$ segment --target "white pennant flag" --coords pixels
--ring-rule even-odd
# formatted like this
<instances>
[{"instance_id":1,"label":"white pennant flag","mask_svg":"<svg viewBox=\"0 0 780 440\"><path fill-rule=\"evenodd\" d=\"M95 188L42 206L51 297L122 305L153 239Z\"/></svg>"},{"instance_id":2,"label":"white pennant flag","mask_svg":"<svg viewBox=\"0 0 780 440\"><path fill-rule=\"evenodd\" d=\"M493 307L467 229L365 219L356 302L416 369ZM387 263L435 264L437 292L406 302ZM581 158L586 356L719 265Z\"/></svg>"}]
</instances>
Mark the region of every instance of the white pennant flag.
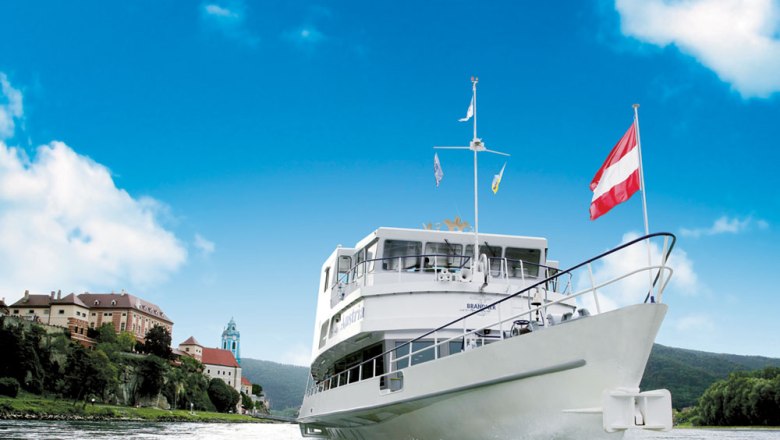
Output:
<instances>
[{"instance_id":1,"label":"white pennant flag","mask_svg":"<svg viewBox=\"0 0 780 440\"><path fill-rule=\"evenodd\" d=\"M437 153L435 153L434 160L434 174L436 182L436 186L438 187L442 179L444 174L442 169L440 163Z\"/></svg>"},{"instance_id":2,"label":"white pennant flag","mask_svg":"<svg viewBox=\"0 0 780 440\"><path fill-rule=\"evenodd\" d=\"M491 188L494 194L498 193L500 183L502 179L504 170L506 165L506 162L502 167L499 174L495 175L492 183Z\"/></svg>"},{"instance_id":3,"label":"white pennant flag","mask_svg":"<svg viewBox=\"0 0 780 440\"><path fill-rule=\"evenodd\" d=\"M459 119L460 122L465 122L467 121L473 116L474 112L474 97L473 95L470 104L468 108L466 117Z\"/></svg>"}]
</instances>

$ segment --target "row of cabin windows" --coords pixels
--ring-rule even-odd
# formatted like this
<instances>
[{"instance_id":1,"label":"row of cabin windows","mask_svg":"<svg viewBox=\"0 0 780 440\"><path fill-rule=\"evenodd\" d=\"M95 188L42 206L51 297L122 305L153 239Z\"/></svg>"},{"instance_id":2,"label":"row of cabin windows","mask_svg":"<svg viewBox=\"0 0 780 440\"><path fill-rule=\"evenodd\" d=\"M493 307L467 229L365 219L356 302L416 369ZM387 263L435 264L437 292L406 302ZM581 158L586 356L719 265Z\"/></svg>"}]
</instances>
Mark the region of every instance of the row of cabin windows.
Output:
<instances>
[{"instance_id":1,"label":"row of cabin windows","mask_svg":"<svg viewBox=\"0 0 780 440\"><path fill-rule=\"evenodd\" d=\"M426 242L423 249L423 241L385 240L381 264L382 270L411 272L424 271L432 271L436 268L459 268L464 266L473 254L474 245L464 245L445 242ZM509 277L538 277L541 251L537 249L481 245L478 252L489 257L491 274L496 276L501 274L501 259L505 258L507 262L506 272ZM339 256L336 278L333 283L340 282L347 282L351 279L358 279L366 272L374 272L376 255L378 238L352 256ZM331 266L324 270L323 292L327 290L331 285ZM367 261L367 264L360 264Z\"/></svg>"},{"instance_id":2,"label":"row of cabin windows","mask_svg":"<svg viewBox=\"0 0 780 440\"><path fill-rule=\"evenodd\" d=\"M435 267L442 268L458 268L463 266L473 254L474 245L465 245L465 253L463 244L455 244L444 242L425 242L424 251L422 242L413 241L385 240L382 268L386 270L397 271L408 271L431 270ZM479 255L485 254L489 258L491 274L496 275L501 274L501 259L505 258L507 262L507 275L511 277L537 277L539 273L539 266L542 252L538 249L479 245Z\"/></svg>"}]
</instances>

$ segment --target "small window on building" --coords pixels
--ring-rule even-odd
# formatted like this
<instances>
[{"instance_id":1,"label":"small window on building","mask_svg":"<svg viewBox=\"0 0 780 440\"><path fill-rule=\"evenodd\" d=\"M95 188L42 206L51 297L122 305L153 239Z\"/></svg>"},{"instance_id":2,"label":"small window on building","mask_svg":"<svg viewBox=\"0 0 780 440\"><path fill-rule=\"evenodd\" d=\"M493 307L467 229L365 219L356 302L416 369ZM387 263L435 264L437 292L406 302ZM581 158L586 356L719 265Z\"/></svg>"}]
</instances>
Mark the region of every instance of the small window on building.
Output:
<instances>
[{"instance_id":1,"label":"small window on building","mask_svg":"<svg viewBox=\"0 0 780 440\"><path fill-rule=\"evenodd\" d=\"M125 317L126 317L126 313L122 313L122 316Z\"/></svg>"},{"instance_id":2,"label":"small window on building","mask_svg":"<svg viewBox=\"0 0 780 440\"><path fill-rule=\"evenodd\" d=\"M116 305L116 300L112 300L111 303L112 306Z\"/></svg>"},{"instance_id":3,"label":"small window on building","mask_svg":"<svg viewBox=\"0 0 780 440\"><path fill-rule=\"evenodd\" d=\"M34 314L34 310L28 310L28 314Z\"/></svg>"},{"instance_id":4,"label":"small window on building","mask_svg":"<svg viewBox=\"0 0 780 440\"><path fill-rule=\"evenodd\" d=\"M123 322L121 323L120 324L120 331L125 331L125 325L127 325Z\"/></svg>"},{"instance_id":5,"label":"small window on building","mask_svg":"<svg viewBox=\"0 0 780 440\"><path fill-rule=\"evenodd\" d=\"M59 309L58 311L58 315L59 314L61 315L65 313L65 310L63 309Z\"/></svg>"},{"instance_id":6,"label":"small window on building","mask_svg":"<svg viewBox=\"0 0 780 440\"><path fill-rule=\"evenodd\" d=\"M20 310L19 312L19 309L14 309L13 312L15 314L19 314Z\"/></svg>"},{"instance_id":7,"label":"small window on building","mask_svg":"<svg viewBox=\"0 0 780 440\"><path fill-rule=\"evenodd\" d=\"M96 316L96 314L97 313L93 312L92 311L91 316Z\"/></svg>"}]
</instances>

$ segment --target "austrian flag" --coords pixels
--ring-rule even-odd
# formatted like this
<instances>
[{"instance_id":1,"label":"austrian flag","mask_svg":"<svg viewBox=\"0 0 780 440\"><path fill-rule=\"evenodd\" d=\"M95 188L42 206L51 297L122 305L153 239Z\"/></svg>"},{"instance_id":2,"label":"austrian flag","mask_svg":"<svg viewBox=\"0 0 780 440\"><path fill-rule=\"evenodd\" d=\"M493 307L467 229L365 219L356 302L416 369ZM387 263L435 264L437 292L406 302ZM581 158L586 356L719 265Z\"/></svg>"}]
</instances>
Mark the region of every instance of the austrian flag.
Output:
<instances>
[{"instance_id":1,"label":"austrian flag","mask_svg":"<svg viewBox=\"0 0 780 440\"><path fill-rule=\"evenodd\" d=\"M635 124L632 125L612 150L604 163L594 177L590 185L593 195L590 207L590 219L594 220L607 212L618 204L627 201L640 187L640 162L639 151L637 147Z\"/></svg>"}]
</instances>

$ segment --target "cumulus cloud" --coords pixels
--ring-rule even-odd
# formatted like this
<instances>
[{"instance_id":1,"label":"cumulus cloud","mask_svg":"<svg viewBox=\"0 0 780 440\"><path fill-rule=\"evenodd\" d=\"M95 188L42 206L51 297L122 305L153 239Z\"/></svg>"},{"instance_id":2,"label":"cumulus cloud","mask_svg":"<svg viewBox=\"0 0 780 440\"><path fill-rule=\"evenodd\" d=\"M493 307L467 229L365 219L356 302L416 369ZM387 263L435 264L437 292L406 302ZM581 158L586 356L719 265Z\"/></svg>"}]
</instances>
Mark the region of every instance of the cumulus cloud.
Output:
<instances>
[{"instance_id":1,"label":"cumulus cloud","mask_svg":"<svg viewBox=\"0 0 780 440\"><path fill-rule=\"evenodd\" d=\"M283 35L285 39L299 46L309 46L317 44L325 40L326 36L315 27L310 25L309 26L305 26L288 31Z\"/></svg>"},{"instance_id":2,"label":"cumulus cloud","mask_svg":"<svg viewBox=\"0 0 780 440\"><path fill-rule=\"evenodd\" d=\"M0 140L0 289L6 295L21 295L23 291L44 292L61 288L67 291L146 286L160 281L183 264L187 256L186 251L173 234L161 226L159 220L165 209L163 204L149 197L135 199L115 184L108 169L86 157L78 154L62 142L54 142L39 147L32 157ZM10 104L12 119L21 117L21 94L10 86L3 83L3 96ZM1 73L0 80L7 81Z\"/></svg>"},{"instance_id":3,"label":"cumulus cloud","mask_svg":"<svg viewBox=\"0 0 780 440\"><path fill-rule=\"evenodd\" d=\"M209 255L215 251L215 243L211 241L196 233L194 239L194 246L200 251L202 255Z\"/></svg>"},{"instance_id":4,"label":"cumulus cloud","mask_svg":"<svg viewBox=\"0 0 780 440\"><path fill-rule=\"evenodd\" d=\"M765 221L760 219L756 220L749 216L745 218L730 218L727 216L722 216L716 220L711 227L690 229L681 227L680 234L685 237L698 238L702 236L708 236L724 234L739 234L750 230L754 227L760 229L767 229L769 224Z\"/></svg>"},{"instance_id":5,"label":"cumulus cloud","mask_svg":"<svg viewBox=\"0 0 780 440\"><path fill-rule=\"evenodd\" d=\"M780 90L780 7L775 0L686 0L678 1L656 0L615 0L615 6L621 18L621 29L624 34L645 42L662 47L673 45L716 73L721 80L728 83L745 98L756 97L767 97Z\"/></svg>"},{"instance_id":6,"label":"cumulus cloud","mask_svg":"<svg viewBox=\"0 0 780 440\"><path fill-rule=\"evenodd\" d=\"M595 263L593 269L593 276L596 285L603 283L648 265L648 256L646 243L640 242L612 254ZM648 272L644 271L635 274L616 283L599 290L599 304L602 312L615 309L626 305L641 303L644 299L649 289L650 283ZM694 295L703 290L692 264L685 251L676 246L669 259L668 264L675 271L663 295L673 294ZM653 265L660 265L662 258L661 239L655 239L650 246L650 260ZM590 286L590 276L586 273L579 273L575 284L578 290L584 289ZM580 301L583 306L595 310L595 302L592 295L584 294ZM626 243L635 239L639 238L639 234L632 232L623 235L622 243Z\"/></svg>"},{"instance_id":7,"label":"cumulus cloud","mask_svg":"<svg viewBox=\"0 0 780 440\"><path fill-rule=\"evenodd\" d=\"M0 139L8 139L13 137L15 129L15 120L23 117L23 109L22 96L21 92L13 87L4 73L0 72Z\"/></svg>"},{"instance_id":8,"label":"cumulus cloud","mask_svg":"<svg viewBox=\"0 0 780 440\"><path fill-rule=\"evenodd\" d=\"M673 321L672 325L678 332L683 333L710 332L716 328L715 322L711 316L703 314L690 314L692 315L687 315Z\"/></svg>"},{"instance_id":9,"label":"cumulus cloud","mask_svg":"<svg viewBox=\"0 0 780 440\"><path fill-rule=\"evenodd\" d=\"M221 33L226 37L254 47L259 40L246 26L245 20L246 16L245 11L246 8L243 1L234 0L223 4L210 3L201 5L201 14L203 23L210 29Z\"/></svg>"},{"instance_id":10,"label":"cumulus cloud","mask_svg":"<svg viewBox=\"0 0 780 440\"><path fill-rule=\"evenodd\" d=\"M289 349L283 353L279 360L280 363L302 366L309 366L311 361L311 348L301 343L297 343L289 347Z\"/></svg>"}]
</instances>

